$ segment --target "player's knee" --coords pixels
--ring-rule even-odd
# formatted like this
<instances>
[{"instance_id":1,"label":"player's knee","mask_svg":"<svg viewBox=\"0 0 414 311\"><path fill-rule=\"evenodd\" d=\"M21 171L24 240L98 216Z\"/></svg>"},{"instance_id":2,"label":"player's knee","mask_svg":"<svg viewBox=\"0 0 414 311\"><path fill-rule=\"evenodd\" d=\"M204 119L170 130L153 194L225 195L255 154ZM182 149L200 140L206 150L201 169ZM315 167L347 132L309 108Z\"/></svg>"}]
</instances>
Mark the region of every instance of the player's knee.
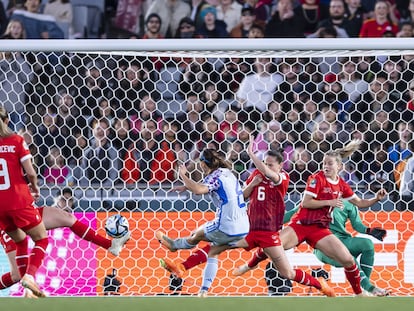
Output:
<instances>
[{"instance_id":1,"label":"player's knee","mask_svg":"<svg viewBox=\"0 0 414 311\"><path fill-rule=\"evenodd\" d=\"M369 239L364 239L362 242L362 248L367 251L370 251L374 252L374 243Z\"/></svg>"}]
</instances>

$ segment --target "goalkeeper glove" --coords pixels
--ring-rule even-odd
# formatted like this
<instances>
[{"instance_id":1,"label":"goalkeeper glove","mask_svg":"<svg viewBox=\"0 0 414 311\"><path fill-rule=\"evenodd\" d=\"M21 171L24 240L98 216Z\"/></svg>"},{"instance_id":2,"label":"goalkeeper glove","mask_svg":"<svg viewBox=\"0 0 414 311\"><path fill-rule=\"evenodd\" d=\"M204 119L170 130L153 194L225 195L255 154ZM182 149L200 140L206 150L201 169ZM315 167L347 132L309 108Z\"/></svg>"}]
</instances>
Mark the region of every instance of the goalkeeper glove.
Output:
<instances>
[{"instance_id":1,"label":"goalkeeper glove","mask_svg":"<svg viewBox=\"0 0 414 311\"><path fill-rule=\"evenodd\" d=\"M385 230L381 228L375 227L377 228L368 228L366 229L366 233L372 236L381 241L383 241L383 240L386 235L386 230Z\"/></svg>"}]
</instances>

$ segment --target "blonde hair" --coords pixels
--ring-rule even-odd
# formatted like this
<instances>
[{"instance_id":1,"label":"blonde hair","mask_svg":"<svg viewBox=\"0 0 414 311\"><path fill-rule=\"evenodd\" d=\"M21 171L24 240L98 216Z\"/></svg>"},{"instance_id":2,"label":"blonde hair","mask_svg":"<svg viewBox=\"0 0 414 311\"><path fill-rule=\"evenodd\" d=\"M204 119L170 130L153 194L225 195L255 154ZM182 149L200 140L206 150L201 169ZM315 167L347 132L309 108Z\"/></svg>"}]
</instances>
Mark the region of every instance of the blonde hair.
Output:
<instances>
[{"instance_id":1,"label":"blonde hair","mask_svg":"<svg viewBox=\"0 0 414 311\"><path fill-rule=\"evenodd\" d=\"M5 137L9 136L13 133L8 126L8 121L9 119L8 114L5 108L1 106L0 107L0 137Z\"/></svg>"},{"instance_id":2,"label":"blonde hair","mask_svg":"<svg viewBox=\"0 0 414 311\"><path fill-rule=\"evenodd\" d=\"M11 35L13 25L15 24L19 24L21 26L22 32L20 37L16 39L26 39L26 33L25 28L23 24L20 20L15 19L11 19L8 24L5 33L4 31L4 35Z\"/></svg>"},{"instance_id":3,"label":"blonde hair","mask_svg":"<svg viewBox=\"0 0 414 311\"><path fill-rule=\"evenodd\" d=\"M342 163L342 159L347 158L360 148L360 146L362 141L359 139L353 139L353 140L348 143L348 144L341 148L338 148L332 151L328 151L325 155L327 156L334 157L337 159L338 163Z\"/></svg>"}]
</instances>

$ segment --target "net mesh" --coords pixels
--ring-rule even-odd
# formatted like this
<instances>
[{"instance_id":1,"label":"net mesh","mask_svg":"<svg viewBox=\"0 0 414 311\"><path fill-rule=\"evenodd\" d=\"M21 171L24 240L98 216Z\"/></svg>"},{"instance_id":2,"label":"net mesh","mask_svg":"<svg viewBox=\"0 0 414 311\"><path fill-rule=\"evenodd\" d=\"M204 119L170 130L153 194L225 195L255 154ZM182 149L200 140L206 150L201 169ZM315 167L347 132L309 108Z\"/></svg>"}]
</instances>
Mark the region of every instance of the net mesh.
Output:
<instances>
[{"instance_id":1,"label":"net mesh","mask_svg":"<svg viewBox=\"0 0 414 311\"><path fill-rule=\"evenodd\" d=\"M374 240L376 255L371 281L379 287L391 289L395 295L408 295L414 281L413 262L413 202L410 196L401 197L398 166L411 155L408 146L413 134L411 91L413 76L412 51L288 51L275 53L266 51L202 52L70 52L57 53L27 52L4 52L0 61L0 102L9 110L11 126L25 138L32 152L41 183L41 205L52 205L56 196L65 187L72 188L76 201L74 211L78 218L103 234L105 220L114 213L120 212L129 219L132 238L117 259L106 251L79 239L68 228L49 231L52 238L44 264L38 274L38 281L50 295L101 295L105 293L128 295L149 295L179 293L197 294L201 281L203 264L188 271L182 284L173 279L159 264L159 258L168 257L179 262L184 260L191 252L167 253L155 239L154 232L162 227L172 237L186 236L215 214L209 199L187 193L180 194L170 191L176 183L178 165L196 159L204 147L215 148L227 156L241 181L245 181L252 168L246 149L250 134L256 134L255 151L262 155L270 148L283 149L285 159L284 168L290 175L291 181L286 203L289 210L300 201L307 177L318 169L325 151L340 147L355 137L363 140L363 147L345 163L342 176L362 198L370 198L381 187L390 193L387 199L361 214L365 225L384 227L389 231L384 243ZM231 250L220 255L219 272L211 290L212 295L268 295L269 289L266 280L266 262L242 277L233 277L230 272L253 255L242 250ZM308 246L302 245L288 253L291 264L307 271L322 269L326 271L330 283L339 295L350 295L352 291L346 280L342 269L333 268L318 261ZM290 295L320 295L294 283ZM198 181L203 177L200 169L195 165L190 167L191 177ZM21 289L16 286L2 294L18 295ZM4 254L0 254L0 261L7 262Z\"/></svg>"}]
</instances>

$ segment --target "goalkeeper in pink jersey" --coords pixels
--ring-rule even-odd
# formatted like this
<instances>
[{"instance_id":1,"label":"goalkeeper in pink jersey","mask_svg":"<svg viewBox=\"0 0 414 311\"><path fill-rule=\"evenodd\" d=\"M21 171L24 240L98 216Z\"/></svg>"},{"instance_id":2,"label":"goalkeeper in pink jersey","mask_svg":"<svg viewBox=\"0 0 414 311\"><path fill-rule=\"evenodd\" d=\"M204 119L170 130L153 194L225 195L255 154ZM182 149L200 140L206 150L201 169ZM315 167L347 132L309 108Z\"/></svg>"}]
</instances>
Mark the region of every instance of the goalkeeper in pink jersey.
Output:
<instances>
[{"instance_id":1,"label":"goalkeeper in pink jersey","mask_svg":"<svg viewBox=\"0 0 414 311\"><path fill-rule=\"evenodd\" d=\"M42 218L47 230L67 227L78 236L99 246L106 249L113 255L118 256L122 248L129 239L130 237L130 233L123 237L111 240L97 234L97 232L83 223L77 220L74 215L68 211L72 211L73 205L74 204L71 189L65 188L55 201L55 206L49 206L39 207L38 211ZM7 288L18 282L21 278L19 272L16 262L16 246L13 241L4 231L0 230L0 242L4 249L8 257L11 269L10 271L2 275L0 279L0 290ZM25 297L30 298L38 298L29 291L31 290L25 289Z\"/></svg>"},{"instance_id":2,"label":"goalkeeper in pink jersey","mask_svg":"<svg viewBox=\"0 0 414 311\"><path fill-rule=\"evenodd\" d=\"M256 166L256 170L251 174L246 183L247 185L243 192L244 197L249 199L249 214L250 230L247 236L234 245L238 248L244 248L249 251L254 248L259 247L263 249L266 254L273 262L283 277L293 280L302 284L312 286L316 288L326 295L332 297L336 296L333 291L324 280L318 280L307 273L299 269L293 269L288 261L279 236L279 232L282 228L285 209L284 197L286 195L289 183L289 177L286 173L282 171L283 157L279 152L273 151L269 151L265 157L264 163L253 153L253 137L251 137L248 149L248 154ZM183 265L176 265L171 261L165 258L160 261L163 267L180 277Z\"/></svg>"}]
</instances>

